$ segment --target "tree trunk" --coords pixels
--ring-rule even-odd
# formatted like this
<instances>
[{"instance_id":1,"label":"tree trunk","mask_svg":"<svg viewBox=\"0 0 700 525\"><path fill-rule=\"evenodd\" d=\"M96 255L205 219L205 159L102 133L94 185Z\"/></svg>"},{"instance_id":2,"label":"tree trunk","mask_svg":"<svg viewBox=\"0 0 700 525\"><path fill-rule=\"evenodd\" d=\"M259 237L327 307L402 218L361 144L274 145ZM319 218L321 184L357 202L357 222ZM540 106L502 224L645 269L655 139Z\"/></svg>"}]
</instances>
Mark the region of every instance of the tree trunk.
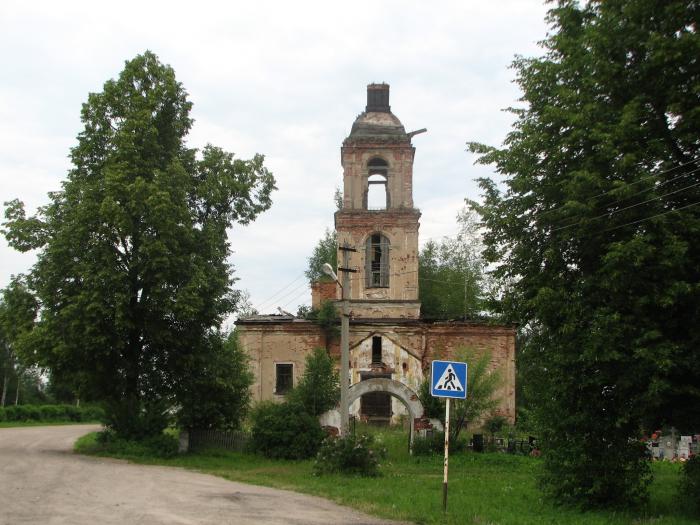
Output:
<instances>
[{"instance_id":1,"label":"tree trunk","mask_svg":"<svg viewBox=\"0 0 700 525\"><path fill-rule=\"evenodd\" d=\"M6 368L4 371L3 377L2 398L1 396L0 406L4 408L6 401L7 390L8 380L8 376Z\"/></svg>"},{"instance_id":2,"label":"tree trunk","mask_svg":"<svg viewBox=\"0 0 700 525\"><path fill-rule=\"evenodd\" d=\"M17 382L16 386L15 405L16 406L18 405L19 397L21 374L19 371L16 378Z\"/></svg>"}]
</instances>

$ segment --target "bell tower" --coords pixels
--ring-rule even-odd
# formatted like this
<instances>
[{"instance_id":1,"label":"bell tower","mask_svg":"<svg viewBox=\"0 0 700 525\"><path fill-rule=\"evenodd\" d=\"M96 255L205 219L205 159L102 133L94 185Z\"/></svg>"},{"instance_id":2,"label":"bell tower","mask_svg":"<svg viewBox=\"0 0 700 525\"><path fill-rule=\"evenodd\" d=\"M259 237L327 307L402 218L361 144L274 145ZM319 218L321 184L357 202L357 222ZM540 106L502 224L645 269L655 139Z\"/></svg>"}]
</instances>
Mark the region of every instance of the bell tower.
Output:
<instances>
[{"instance_id":1,"label":"bell tower","mask_svg":"<svg viewBox=\"0 0 700 525\"><path fill-rule=\"evenodd\" d=\"M389 84L369 84L367 88L367 104L364 112L357 117L348 136L341 147L341 162L343 169L343 208L335 213L335 225L339 247L347 246L357 250L350 253L349 266L358 270L351 275L349 293L352 315L359 318L418 318L420 310L418 298L418 236L420 212L413 205L412 184L415 149L411 142L412 136L423 131L407 133L399 120L391 111L389 103ZM337 259L343 261L342 248Z\"/></svg>"}]
</instances>

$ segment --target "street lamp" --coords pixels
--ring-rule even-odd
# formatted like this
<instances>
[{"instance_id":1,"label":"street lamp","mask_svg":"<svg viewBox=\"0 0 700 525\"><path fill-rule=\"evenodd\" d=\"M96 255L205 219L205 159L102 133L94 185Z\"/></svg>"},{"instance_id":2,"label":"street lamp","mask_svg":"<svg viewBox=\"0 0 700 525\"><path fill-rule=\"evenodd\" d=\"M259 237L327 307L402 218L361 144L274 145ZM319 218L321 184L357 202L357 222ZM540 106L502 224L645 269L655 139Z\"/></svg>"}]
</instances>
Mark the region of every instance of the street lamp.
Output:
<instances>
[{"instance_id":1,"label":"street lamp","mask_svg":"<svg viewBox=\"0 0 700 525\"><path fill-rule=\"evenodd\" d=\"M341 394L340 403L340 436L346 436L348 432L348 417L349 411L348 400L349 378L349 329L348 288L349 282L348 275L348 271L344 271L344 283L340 283L338 278L332 267L328 262L323 264L322 271L340 285L342 293L341 338L341 356L340 389Z\"/></svg>"}]
</instances>

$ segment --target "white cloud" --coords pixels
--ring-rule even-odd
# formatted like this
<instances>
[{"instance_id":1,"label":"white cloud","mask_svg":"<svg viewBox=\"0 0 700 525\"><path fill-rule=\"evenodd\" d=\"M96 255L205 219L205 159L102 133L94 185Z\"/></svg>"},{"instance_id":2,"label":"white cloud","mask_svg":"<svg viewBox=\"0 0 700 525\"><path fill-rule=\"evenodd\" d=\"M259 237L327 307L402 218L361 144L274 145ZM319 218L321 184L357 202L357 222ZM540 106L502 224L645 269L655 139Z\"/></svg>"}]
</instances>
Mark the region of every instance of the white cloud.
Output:
<instances>
[{"instance_id":1,"label":"white cloud","mask_svg":"<svg viewBox=\"0 0 700 525\"><path fill-rule=\"evenodd\" d=\"M508 67L515 54L531 55L539 52L534 43L545 36L544 7L539 0L459 1L433 3L406 1L336 3L324 1L210 2L125 1L114 3L5 0L0 5L0 72L0 200L20 197L30 210L46 202L46 192L59 188L69 166L67 156L80 128L80 108L88 93L101 90L102 83L118 74L126 60L149 48L174 68L194 104L190 144L201 147L210 142L245 158L263 152L279 183L272 209L250 226L232 228L231 240L239 286L251 290L253 304L258 304L304 272L307 257L326 226L333 226L333 191L341 185L340 146L365 103L365 84L384 80L392 85L392 109L409 130L427 127L429 132L416 138L414 202L422 211L421 236L436 237L456 232L454 218L465 197L478 198L474 177L488 175L490 169L473 165L473 157L464 151L467 139L499 145L513 118L500 110L515 103L519 95ZM11 274L28 270L33 256L14 253L2 240L0 244L0 286L5 286ZM307 302L302 289L286 309L295 310L296 301Z\"/></svg>"}]
</instances>

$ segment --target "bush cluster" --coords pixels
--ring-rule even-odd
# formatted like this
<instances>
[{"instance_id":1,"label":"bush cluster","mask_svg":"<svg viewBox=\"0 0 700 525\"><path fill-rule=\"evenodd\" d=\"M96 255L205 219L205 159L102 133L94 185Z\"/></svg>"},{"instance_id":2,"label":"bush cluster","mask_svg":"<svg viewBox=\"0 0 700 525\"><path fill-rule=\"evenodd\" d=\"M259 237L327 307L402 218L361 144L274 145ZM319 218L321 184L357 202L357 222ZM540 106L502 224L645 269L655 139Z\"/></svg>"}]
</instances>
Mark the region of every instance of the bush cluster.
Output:
<instances>
[{"instance_id":1,"label":"bush cluster","mask_svg":"<svg viewBox=\"0 0 700 525\"><path fill-rule=\"evenodd\" d=\"M689 509L694 514L700 514L700 456L695 455L684 463L681 471L680 488L679 492L682 499L683 506Z\"/></svg>"},{"instance_id":2,"label":"bush cluster","mask_svg":"<svg viewBox=\"0 0 700 525\"><path fill-rule=\"evenodd\" d=\"M251 415L252 425L252 436L250 442L250 450L270 458L297 459L303 459L312 457L316 454L325 435L316 417L306 412L303 406L298 403L289 401L282 403L276 403L271 401L261 403L255 407Z\"/></svg>"},{"instance_id":3,"label":"bush cluster","mask_svg":"<svg viewBox=\"0 0 700 525\"><path fill-rule=\"evenodd\" d=\"M89 406L79 407L72 405L11 405L13 406L0 407L0 421L23 422L23 421L74 422L101 421L104 417L104 412L100 407L94 406Z\"/></svg>"},{"instance_id":4,"label":"bush cluster","mask_svg":"<svg viewBox=\"0 0 700 525\"><path fill-rule=\"evenodd\" d=\"M436 454L442 455L444 452L444 432L433 432L432 435L425 437L415 436L412 449L413 454L419 456L428 456ZM450 453L464 452L467 448L467 444L464 439L450 440Z\"/></svg>"},{"instance_id":5,"label":"bush cluster","mask_svg":"<svg viewBox=\"0 0 700 525\"><path fill-rule=\"evenodd\" d=\"M357 436L350 434L344 437L338 437L330 436L324 440L314 463L314 473L319 474L337 473L350 474L371 477L379 476L379 460L386 457L386 449L382 447L373 447L373 437L368 435L361 435Z\"/></svg>"},{"instance_id":6,"label":"bush cluster","mask_svg":"<svg viewBox=\"0 0 700 525\"><path fill-rule=\"evenodd\" d=\"M172 458L178 454L178 439L173 435L162 433L158 435L143 438L138 440L134 439L127 439L120 437L112 430L106 430L98 433L96 438L99 448L99 452L104 452L114 456Z\"/></svg>"}]
</instances>

